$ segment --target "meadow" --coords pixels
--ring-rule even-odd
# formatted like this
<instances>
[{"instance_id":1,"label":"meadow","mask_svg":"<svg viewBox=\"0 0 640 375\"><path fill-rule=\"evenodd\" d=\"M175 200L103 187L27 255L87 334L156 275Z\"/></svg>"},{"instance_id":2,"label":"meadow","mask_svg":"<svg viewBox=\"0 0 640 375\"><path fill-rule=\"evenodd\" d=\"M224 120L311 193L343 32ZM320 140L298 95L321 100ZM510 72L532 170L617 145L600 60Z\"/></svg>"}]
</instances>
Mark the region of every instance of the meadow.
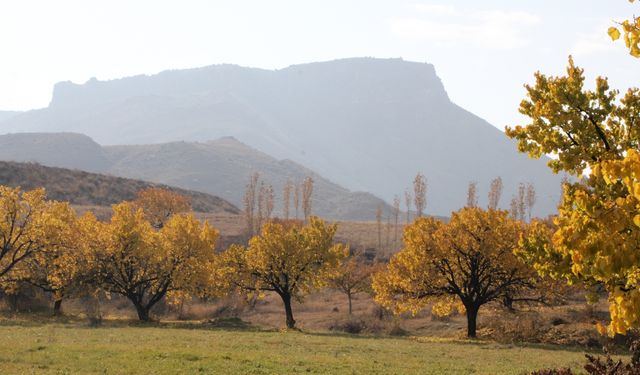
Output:
<instances>
[{"instance_id":1,"label":"meadow","mask_svg":"<svg viewBox=\"0 0 640 375\"><path fill-rule=\"evenodd\" d=\"M308 331L282 331L248 326L231 319L228 324L190 323L131 323L127 321L111 320L96 328L87 327L86 322L69 320L41 321L13 318L0 321L0 373L12 374L263 374L327 373L334 374L519 374L542 367L567 366L579 369L584 361L584 349L549 345L519 345L499 344L491 341L407 336L401 337L354 335Z\"/></svg>"}]
</instances>

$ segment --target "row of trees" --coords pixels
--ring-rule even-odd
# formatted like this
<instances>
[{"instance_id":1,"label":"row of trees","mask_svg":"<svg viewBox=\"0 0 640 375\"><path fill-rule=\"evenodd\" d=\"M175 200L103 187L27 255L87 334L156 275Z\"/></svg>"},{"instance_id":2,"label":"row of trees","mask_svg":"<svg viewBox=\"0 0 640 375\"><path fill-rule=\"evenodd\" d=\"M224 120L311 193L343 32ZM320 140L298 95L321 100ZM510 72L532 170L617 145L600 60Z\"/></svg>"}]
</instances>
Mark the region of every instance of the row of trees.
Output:
<instances>
[{"instance_id":1,"label":"row of trees","mask_svg":"<svg viewBox=\"0 0 640 375\"><path fill-rule=\"evenodd\" d=\"M249 181L246 186L243 198L246 229L247 235L252 236L259 232L263 224L271 219L275 206L275 192L273 186L260 179L260 174L256 172L250 176ZM311 215L312 205L312 197L314 185L314 181L312 177L305 177L301 183L295 183L288 179L285 183L283 189L283 194L282 217L286 220L293 219L298 220L301 208L304 220L307 221ZM291 214L291 202L293 205L295 216Z\"/></svg>"},{"instance_id":2,"label":"row of trees","mask_svg":"<svg viewBox=\"0 0 640 375\"><path fill-rule=\"evenodd\" d=\"M270 220L263 225L259 233L250 239L247 246L235 245L220 253L213 251L219 233L207 223L197 220L191 212L188 201L173 192L156 189L142 191L135 201L116 204L109 222L100 222L90 212L79 217L67 203L46 200L43 189L27 192L0 186L0 206L5 214L0 223L0 285L8 292L24 283L38 287L53 294L57 311L63 298L103 292L121 295L130 301L141 320L149 320L152 308L160 301L178 302L191 296L206 298L220 296L235 290L250 296L261 296L266 292L275 292L283 302L287 328L296 326L291 302L300 301L316 287L331 286L347 295L350 313L353 294L372 290L371 277L378 302L397 311L413 311L436 299L441 310L459 304L467 312L470 336L474 336L477 312L482 305L494 301L541 300L533 298L540 278L513 254L519 234L527 230L526 223L510 218L506 211L468 207L455 214L447 225L432 218L420 218L406 229L404 236L405 248L392 258L387 270L381 270L380 265L362 263L358 255L350 254L347 245L333 243L337 226L311 216L306 225L296 220Z\"/></svg>"}]
</instances>

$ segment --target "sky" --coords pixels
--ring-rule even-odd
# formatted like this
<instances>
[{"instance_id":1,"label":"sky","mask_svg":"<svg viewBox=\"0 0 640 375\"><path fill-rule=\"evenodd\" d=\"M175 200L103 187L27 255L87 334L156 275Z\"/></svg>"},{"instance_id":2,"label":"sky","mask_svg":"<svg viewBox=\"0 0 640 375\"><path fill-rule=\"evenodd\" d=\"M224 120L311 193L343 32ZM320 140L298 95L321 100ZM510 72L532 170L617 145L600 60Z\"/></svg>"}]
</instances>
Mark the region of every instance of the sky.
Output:
<instances>
[{"instance_id":1,"label":"sky","mask_svg":"<svg viewBox=\"0 0 640 375\"><path fill-rule=\"evenodd\" d=\"M557 75L564 71L570 54L578 65L584 67L589 82L599 75L608 76L613 87L624 89L640 85L640 61L629 56L621 42L613 43L605 33L608 27L640 11L640 4L631 4L626 0L486 0L482 1L460 0L185 0L178 1L160 0L23 0L0 2L0 110L25 110L46 107L51 99L53 85L60 81L83 83L93 77L105 80L140 74L153 74L164 70L188 68L224 63L277 70L293 64L365 56L384 58L396 57L433 64L452 101L501 128L527 121L516 111L525 94L523 84L532 82L534 71Z\"/></svg>"}]
</instances>

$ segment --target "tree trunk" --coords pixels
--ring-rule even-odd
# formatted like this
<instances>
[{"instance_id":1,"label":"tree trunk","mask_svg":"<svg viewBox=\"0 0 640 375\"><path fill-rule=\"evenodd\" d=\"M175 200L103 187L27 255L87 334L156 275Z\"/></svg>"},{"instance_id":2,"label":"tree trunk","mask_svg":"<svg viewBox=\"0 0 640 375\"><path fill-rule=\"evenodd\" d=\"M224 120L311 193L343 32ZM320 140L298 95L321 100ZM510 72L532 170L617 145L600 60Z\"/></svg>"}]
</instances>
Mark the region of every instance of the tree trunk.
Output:
<instances>
[{"instance_id":1,"label":"tree trunk","mask_svg":"<svg viewBox=\"0 0 640 375\"><path fill-rule=\"evenodd\" d=\"M295 321L293 317L293 314L291 304L291 296L288 294L282 294L281 297L282 298L285 309L286 319L286 325L288 329L296 328L295 327Z\"/></svg>"},{"instance_id":2,"label":"tree trunk","mask_svg":"<svg viewBox=\"0 0 640 375\"><path fill-rule=\"evenodd\" d=\"M479 309L479 306L471 305L469 306L465 306L467 318L467 337L472 338L476 338L477 317Z\"/></svg>"},{"instance_id":3,"label":"tree trunk","mask_svg":"<svg viewBox=\"0 0 640 375\"><path fill-rule=\"evenodd\" d=\"M61 315L61 311L62 299L60 298L61 299L57 299L54 301L53 314L55 316L59 316Z\"/></svg>"},{"instance_id":4,"label":"tree trunk","mask_svg":"<svg viewBox=\"0 0 640 375\"><path fill-rule=\"evenodd\" d=\"M513 298L510 296L508 295L503 298L503 304L509 311L510 312L514 312L515 310L513 306Z\"/></svg>"},{"instance_id":5,"label":"tree trunk","mask_svg":"<svg viewBox=\"0 0 640 375\"><path fill-rule=\"evenodd\" d=\"M347 293L348 301L348 311L349 315L352 315L352 297L351 293Z\"/></svg>"},{"instance_id":6,"label":"tree trunk","mask_svg":"<svg viewBox=\"0 0 640 375\"><path fill-rule=\"evenodd\" d=\"M137 302L133 302L136 309L139 320L142 321L148 322L150 320L149 313L149 308L148 308Z\"/></svg>"}]
</instances>

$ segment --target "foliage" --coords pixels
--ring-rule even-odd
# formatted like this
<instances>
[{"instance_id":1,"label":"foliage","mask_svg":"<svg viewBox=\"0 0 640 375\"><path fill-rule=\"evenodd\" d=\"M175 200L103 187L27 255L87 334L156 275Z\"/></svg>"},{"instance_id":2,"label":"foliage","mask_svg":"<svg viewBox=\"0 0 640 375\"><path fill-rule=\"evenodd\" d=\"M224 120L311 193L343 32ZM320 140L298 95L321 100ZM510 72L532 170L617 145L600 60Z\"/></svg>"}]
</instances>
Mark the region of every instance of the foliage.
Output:
<instances>
[{"instance_id":1,"label":"foliage","mask_svg":"<svg viewBox=\"0 0 640 375\"><path fill-rule=\"evenodd\" d=\"M619 39L622 35L629 53L636 58L640 57L640 18L635 16L631 19L625 20L620 23L618 27L613 26L608 28L608 34L614 41ZM631 3L635 3L635 0L627 0Z\"/></svg>"},{"instance_id":2,"label":"foliage","mask_svg":"<svg viewBox=\"0 0 640 375\"><path fill-rule=\"evenodd\" d=\"M449 223L445 224L432 218L420 219L406 228L404 236L405 248L392 257L387 270L374 276L373 285L376 295L376 301L398 313L405 311L417 312L431 302L443 301L459 301L467 312L468 336L475 337L477 311L483 305L534 287L534 279L531 271L512 254L523 224L509 218L506 211L492 210L486 211L479 208L465 208L453 214Z\"/></svg>"},{"instance_id":3,"label":"foliage","mask_svg":"<svg viewBox=\"0 0 640 375\"><path fill-rule=\"evenodd\" d=\"M97 274L99 285L108 292L123 295L133 303L141 320L149 320L149 310L168 293L192 293L201 296L209 291L209 285L218 285L210 281L217 273L215 261L214 246L218 235L216 230L206 223L200 223L191 215L173 215L159 231L155 231L148 222L142 209L136 209L128 202L112 206L114 213L109 223L96 223L95 247L97 262Z\"/></svg>"},{"instance_id":4,"label":"foliage","mask_svg":"<svg viewBox=\"0 0 640 375\"><path fill-rule=\"evenodd\" d=\"M158 229L162 228L167 220L175 214L191 211L191 204L189 198L175 192L169 190L158 188L148 188L138 192L136 199L133 203L137 207L142 208L146 218L154 228Z\"/></svg>"},{"instance_id":5,"label":"foliage","mask_svg":"<svg viewBox=\"0 0 640 375\"><path fill-rule=\"evenodd\" d=\"M23 279L28 271L27 267L20 267L21 263L40 255L62 244L68 231L69 222L74 215L68 204L64 203L46 200L44 188L23 192L18 188L0 187L0 286L7 288L15 284L15 281Z\"/></svg>"},{"instance_id":6,"label":"foliage","mask_svg":"<svg viewBox=\"0 0 640 375\"><path fill-rule=\"evenodd\" d=\"M352 256L341 264L339 268L329 277L329 286L343 293L347 296L349 305L348 310L349 314L352 314L352 298L355 294L362 293L367 293L371 292L371 275L379 268L375 265L362 263L357 256Z\"/></svg>"},{"instance_id":7,"label":"foliage","mask_svg":"<svg viewBox=\"0 0 640 375\"><path fill-rule=\"evenodd\" d=\"M610 90L606 79L597 78L595 91L584 89L583 69L576 68L570 58L566 77L546 77L538 72L535 87L528 86L528 99L521 102L521 112L531 118L531 124L507 129L507 135L518 140L518 149L538 158L542 154L554 154L559 157L548 164L556 171L565 171L579 176L587 169L589 176L578 182L564 185L563 197L555 223L557 228L551 237L542 223L535 224L534 230L522 240L520 255L540 272L557 278L562 277L572 282L581 281L590 285L601 284L608 290L612 323L608 330L610 334L623 333L630 328L640 326L640 318L636 313L640 308L640 294L637 289L640 264L638 253L639 231L637 185L639 158L637 153L640 137L636 118L640 110L640 96L637 89L631 89L618 101L618 91Z\"/></svg>"},{"instance_id":8,"label":"foliage","mask_svg":"<svg viewBox=\"0 0 640 375\"><path fill-rule=\"evenodd\" d=\"M308 224L303 226L298 221L273 221L264 225L260 234L251 239L247 248L235 244L225 252L226 264L232 271L229 276L237 287L250 293L259 293L265 291L276 292L281 298L285 308L287 328L292 328L296 325L291 308L291 299L299 301L314 288L325 285L329 277L347 254L346 246L332 244L337 225L329 225L317 217L311 216Z\"/></svg>"}]
</instances>

